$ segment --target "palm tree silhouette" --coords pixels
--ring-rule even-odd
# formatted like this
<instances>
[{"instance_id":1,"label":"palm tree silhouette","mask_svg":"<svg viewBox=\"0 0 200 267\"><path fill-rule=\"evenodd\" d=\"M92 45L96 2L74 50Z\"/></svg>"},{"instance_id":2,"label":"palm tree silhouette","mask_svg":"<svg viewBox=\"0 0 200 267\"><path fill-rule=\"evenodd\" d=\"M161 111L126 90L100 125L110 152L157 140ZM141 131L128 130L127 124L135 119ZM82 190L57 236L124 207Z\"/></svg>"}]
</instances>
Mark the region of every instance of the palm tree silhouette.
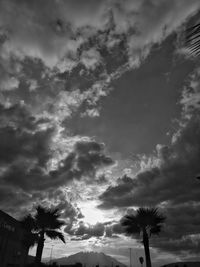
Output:
<instances>
[{"instance_id":1,"label":"palm tree silhouette","mask_svg":"<svg viewBox=\"0 0 200 267\"><path fill-rule=\"evenodd\" d=\"M136 212L135 214L128 214L124 216L121 220L121 224L124 228L126 234L129 235L133 236L136 234L142 234L142 240L144 247L145 252L146 264L147 267L151 267L151 262L149 246L149 238L150 238L152 234L158 234L161 230L162 225L166 219L163 215L158 212L157 208L139 208Z\"/></svg>"},{"instance_id":2,"label":"palm tree silhouette","mask_svg":"<svg viewBox=\"0 0 200 267\"><path fill-rule=\"evenodd\" d=\"M64 224L64 222L59 219L60 215L59 210L57 209L51 209L45 208L41 206L37 206L36 209L36 214L33 216L30 214L24 217L21 221L22 224L25 229L33 234L31 239L30 240L26 240L28 246L30 247L34 245L35 244L37 244L37 247L35 261L35 267L36 267L40 266L42 255L44 245L45 237L46 236L52 239L59 239L65 243L64 234L63 236L62 232L58 231Z\"/></svg>"}]
</instances>

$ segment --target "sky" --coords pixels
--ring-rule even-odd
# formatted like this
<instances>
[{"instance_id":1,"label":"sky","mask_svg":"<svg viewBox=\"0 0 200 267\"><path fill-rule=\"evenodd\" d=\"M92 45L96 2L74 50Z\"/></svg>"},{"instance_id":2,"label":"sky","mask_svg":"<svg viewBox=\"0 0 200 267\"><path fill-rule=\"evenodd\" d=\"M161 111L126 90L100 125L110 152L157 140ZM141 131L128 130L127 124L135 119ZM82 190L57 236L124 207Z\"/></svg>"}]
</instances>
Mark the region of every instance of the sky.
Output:
<instances>
[{"instance_id":1,"label":"sky","mask_svg":"<svg viewBox=\"0 0 200 267\"><path fill-rule=\"evenodd\" d=\"M190 55L184 45L185 28L199 22L200 6L199 0L72 0L33 0L0 0L0 209L19 219L29 213L34 213L34 208L39 204L53 208L59 208L66 225L62 230L66 239L66 246L59 241L53 242L46 239L43 256L48 258L53 244L53 257L62 257L82 251L91 251L104 252L127 264L129 260L129 249L131 246L135 267L139 266L138 257L144 255L140 237L131 238L124 235L119 222L126 213L141 207L156 207L168 218L159 237L150 238L151 254L154 266L181 260L200 260L199 212L200 206L199 182L195 177L200 174L200 81L199 58Z\"/></svg>"}]
</instances>

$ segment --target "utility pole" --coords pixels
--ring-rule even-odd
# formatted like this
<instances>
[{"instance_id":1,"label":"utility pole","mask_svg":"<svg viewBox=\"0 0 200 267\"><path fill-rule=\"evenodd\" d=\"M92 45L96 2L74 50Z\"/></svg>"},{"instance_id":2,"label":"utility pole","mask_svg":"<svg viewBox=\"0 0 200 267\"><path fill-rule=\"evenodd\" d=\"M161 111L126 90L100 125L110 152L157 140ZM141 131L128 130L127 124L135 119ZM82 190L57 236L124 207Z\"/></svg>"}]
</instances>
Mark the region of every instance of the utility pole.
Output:
<instances>
[{"instance_id":1,"label":"utility pole","mask_svg":"<svg viewBox=\"0 0 200 267\"><path fill-rule=\"evenodd\" d=\"M132 252L131 254L132 250L133 249L129 248L130 252L130 267L132 267Z\"/></svg>"},{"instance_id":2,"label":"utility pole","mask_svg":"<svg viewBox=\"0 0 200 267\"><path fill-rule=\"evenodd\" d=\"M50 256L49 265L51 264L52 258L53 249L54 245L52 245L51 250Z\"/></svg>"}]
</instances>

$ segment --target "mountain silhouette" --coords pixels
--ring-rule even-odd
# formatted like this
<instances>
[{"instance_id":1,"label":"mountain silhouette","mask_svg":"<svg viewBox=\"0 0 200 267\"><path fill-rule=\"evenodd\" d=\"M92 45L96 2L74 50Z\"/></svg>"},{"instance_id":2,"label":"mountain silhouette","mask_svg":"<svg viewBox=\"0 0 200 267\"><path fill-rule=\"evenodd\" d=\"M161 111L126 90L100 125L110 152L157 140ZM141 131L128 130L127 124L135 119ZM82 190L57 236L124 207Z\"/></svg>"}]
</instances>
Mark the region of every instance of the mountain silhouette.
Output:
<instances>
[{"instance_id":1,"label":"mountain silhouette","mask_svg":"<svg viewBox=\"0 0 200 267\"><path fill-rule=\"evenodd\" d=\"M180 267L198 267L200 266L200 262L176 262L174 263L167 264L165 265L160 266L163 267L177 267L175 266Z\"/></svg>"},{"instance_id":2,"label":"mountain silhouette","mask_svg":"<svg viewBox=\"0 0 200 267\"><path fill-rule=\"evenodd\" d=\"M70 265L80 262L78 263L82 263L83 267L85 266L88 267L94 267L97 265L99 265L99 267L113 267L117 266L122 267L127 267L126 265L107 255L103 253L91 252L81 252L74 254L67 257L64 257L52 260L52 262L57 262L57 264L63 264Z\"/></svg>"}]
</instances>

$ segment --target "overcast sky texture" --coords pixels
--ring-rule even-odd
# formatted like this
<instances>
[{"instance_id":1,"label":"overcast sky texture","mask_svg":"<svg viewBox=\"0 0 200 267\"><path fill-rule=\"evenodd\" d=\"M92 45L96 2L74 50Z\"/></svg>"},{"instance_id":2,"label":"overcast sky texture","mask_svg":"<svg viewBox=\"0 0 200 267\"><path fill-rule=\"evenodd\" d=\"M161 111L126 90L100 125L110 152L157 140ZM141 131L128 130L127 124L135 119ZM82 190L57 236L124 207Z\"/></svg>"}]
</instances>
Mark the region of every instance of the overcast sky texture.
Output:
<instances>
[{"instance_id":1,"label":"overcast sky texture","mask_svg":"<svg viewBox=\"0 0 200 267\"><path fill-rule=\"evenodd\" d=\"M127 264L129 252L128 248L133 247L134 267L139 266L138 257L144 255L141 241L123 236L118 220L129 210L144 206L158 207L167 217L166 225L159 237L151 239L151 255L155 266L173 261L200 259L200 182L195 178L200 172L200 71L199 58L189 56L183 44L183 36L186 28L200 21L200 0L33 0L0 0L0 209L19 219L30 211L39 203L45 206L58 207L67 225L64 229L66 245L56 241L53 251L53 256L62 257L81 251L91 250L106 253ZM52 241L46 240L43 256L49 258Z\"/></svg>"}]
</instances>

